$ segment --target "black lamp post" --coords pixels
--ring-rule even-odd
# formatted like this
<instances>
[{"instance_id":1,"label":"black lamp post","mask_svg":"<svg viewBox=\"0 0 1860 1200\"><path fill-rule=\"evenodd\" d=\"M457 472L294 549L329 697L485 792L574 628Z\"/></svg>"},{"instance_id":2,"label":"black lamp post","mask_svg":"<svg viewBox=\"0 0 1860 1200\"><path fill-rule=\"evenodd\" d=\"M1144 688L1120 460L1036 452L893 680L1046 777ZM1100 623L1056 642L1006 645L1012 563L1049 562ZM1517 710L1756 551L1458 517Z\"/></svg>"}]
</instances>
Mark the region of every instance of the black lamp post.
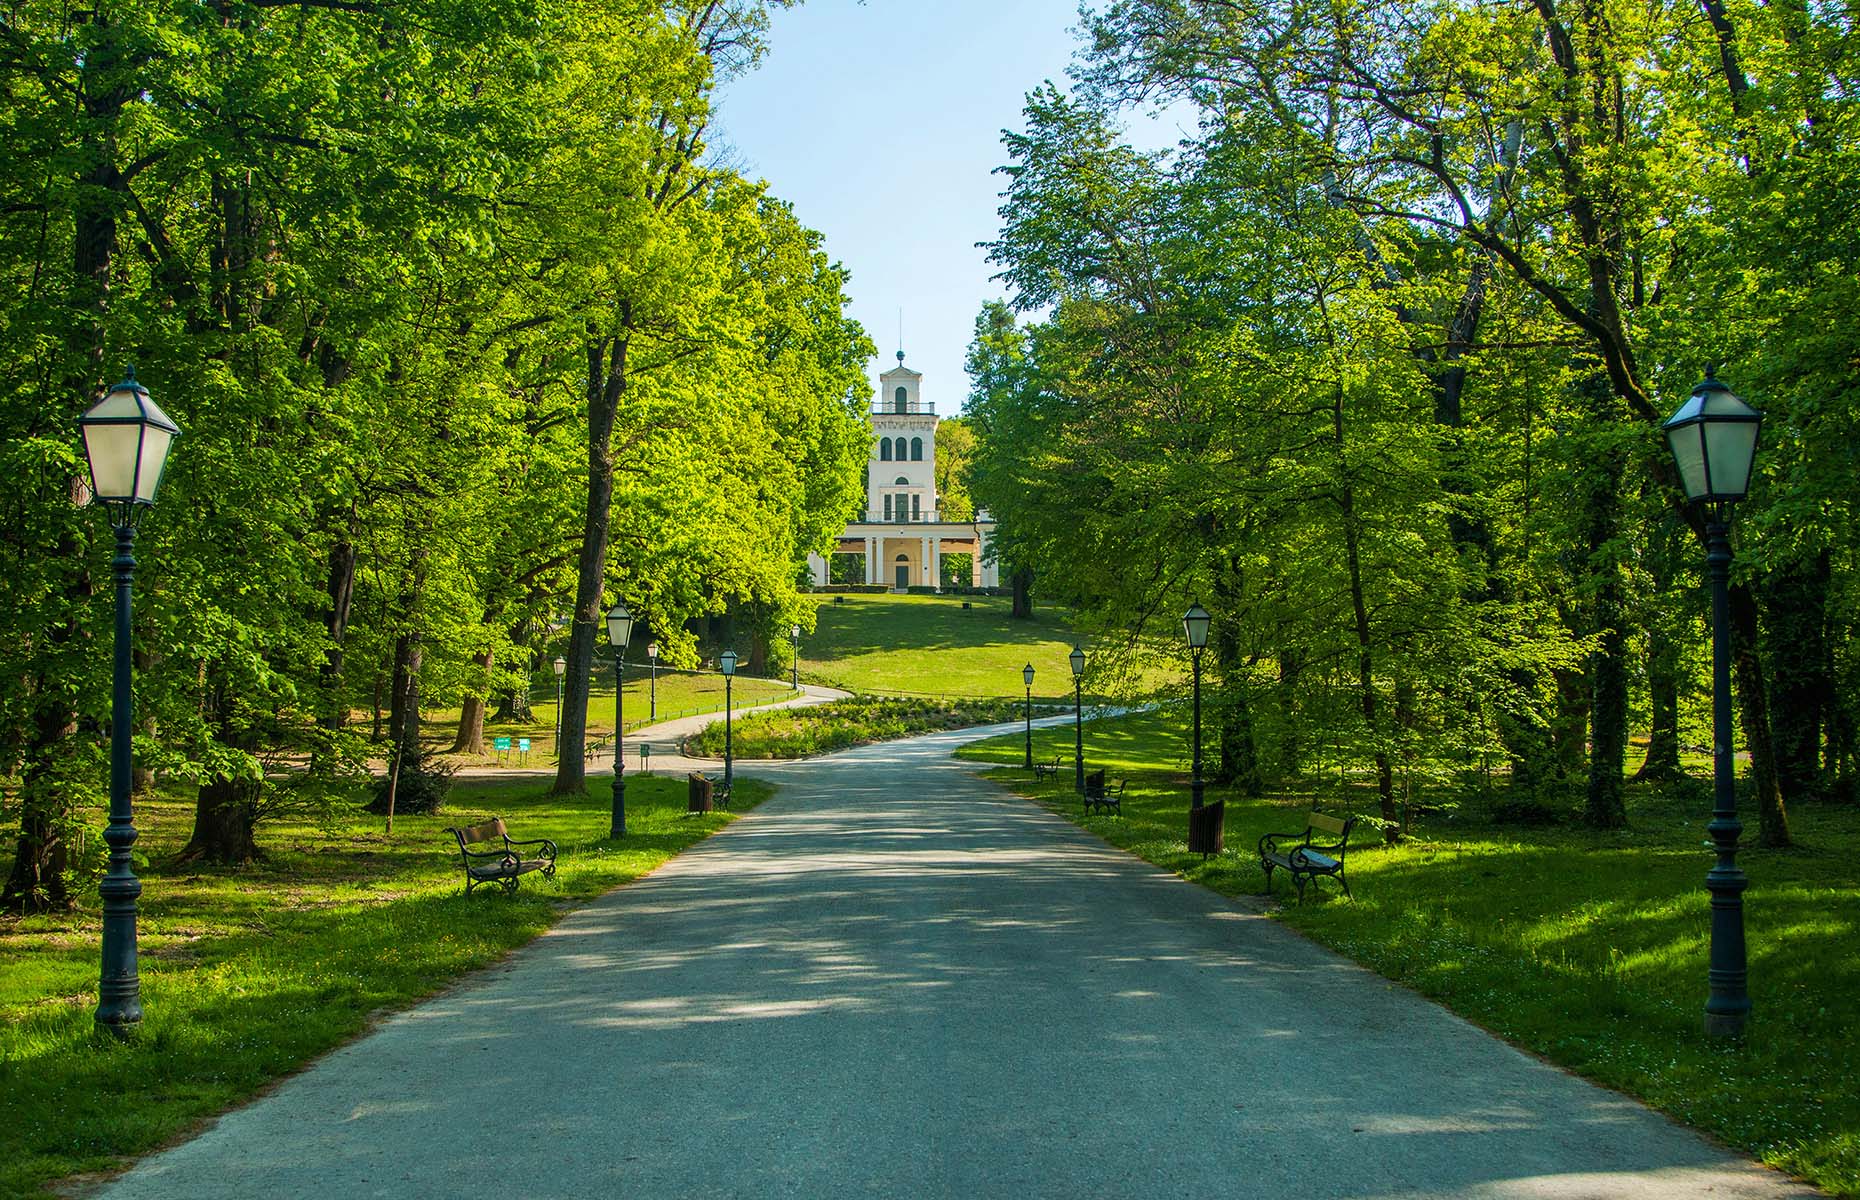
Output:
<instances>
[{"instance_id":1,"label":"black lamp post","mask_svg":"<svg viewBox=\"0 0 1860 1200\"><path fill-rule=\"evenodd\" d=\"M1193 686L1193 706L1191 809L1200 809L1203 805L1204 785L1201 766L1202 739L1201 731L1200 658L1207 641L1211 620L1210 614L1196 602L1183 616L1183 626L1191 655Z\"/></svg>"},{"instance_id":2,"label":"black lamp post","mask_svg":"<svg viewBox=\"0 0 1860 1200\"><path fill-rule=\"evenodd\" d=\"M557 682L557 705L555 727L556 759L560 761L560 739L562 727L562 711L564 695L564 679L566 667L566 659L558 655L553 661L553 669Z\"/></svg>"},{"instance_id":3,"label":"black lamp post","mask_svg":"<svg viewBox=\"0 0 1860 1200\"><path fill-rule=\"evenodd\" d=\"M792 649L791 670L791 688L798 691L798 643L800 628L798 624L791 624L791 645Z\"/></svg>"},{"instance_id":4,"label":"black lamp post","mask_svg":"<svg viewBox=\"0 0 1860 1200\"><path fill-rule=\"evenodd\" d=\"M606 618L610 644L614 647L616 672L616 715L614 767L610 837L618 838L626 835L625 792L623 753L623 679L624 655L630 640L634 619L624 604L617 602Z\"/></svg>"},{"instance_id":5,"label":"black lamp post","mask_svg":"<svg viewBox=\"0 0 1860 1200\"><path fill-rule=\"evenodd\" d=\"M1084 668L1085 656L1081 647L1075 646L1068 657L1075 684L1075 791L1082 796L1085 790L1085 774L1082 755L1082 675Z\"/></svg>"},{"instance_id":6,"label":"black lamp post","mask_svg":"<svg viewBox=\"0 0 1860 1200\"><path fill-rule=\"evenodd\" d=\"M115 611L109 823L103 836L109 848L108 870L100 885L103 914L101 966L97 1025L123 1037L138 1026L142 1016L137 959L137 902L142 886L132 871L131 847L137 839L131 799L133 755L132 597L135 527L142 510L153 505L172 440L179 435L178 426L156 405L135 378L133 368L78 420L90 472L92 500L106 509L115 533Z\"/></svg>"},{"instance_id":7,"label":"black lamp post","mask_svg":"<svg viewBox=\"0 0 1860 1200\"><path fill-rule=\"evenodd\" d=\"M648 643L646 650L650 665L649 698L649 720L656 721L656 662L658 655L658 646L656 640Z\"/></svg>"},{"instance_id":8,"label":"black lamp post","mask_svg":"<svg viewBox=\"0 0 1860 1200\"><path fill-rule=\"evenodd\" d=\"M730 796L733 779L733 755L731 713L731 691L733 678L737 664L737 656L733 649L727 649L720 655L719 662L720 670L726 681L726 703L725 712L726 734L726 746L724 776L724 793L726 798Z\"/></svg>"},{"instance_id":9,"label":"black lamp post","mask_svg":"<svg viewBox=\"0 0 1860 1200\"><path fill-rule=\"evenodd\" d=\"M1025 768L1031 770L1033 763L1031 747L1031 686L1034 676L1034 669L1030 663L1023 668L1023 678L1026 688L1026 710Z\"/></svg>"},{"instance_id":10,"label":"black lamp post","mask_svg":"<svg viewBox=\"0 0 1860 1200\"><path fill-rule=\"evenodd\" d=\"M1750 1009L1742 899L1748 880L1734 860L1742 827L1736 812L1728 642L1728 578L1732 555L1727 535L1732 505L1747 493L1762 417L1708 371L1684 404L1663 425L1688 500L1705 505L1708 580L1711 588L1714 726L1714 809L1707 830L1717 850L1717 862L1707 874L1711 917L1705 1033L1717 1037L1741 1037Z\"/></svg>"}]
</instances>

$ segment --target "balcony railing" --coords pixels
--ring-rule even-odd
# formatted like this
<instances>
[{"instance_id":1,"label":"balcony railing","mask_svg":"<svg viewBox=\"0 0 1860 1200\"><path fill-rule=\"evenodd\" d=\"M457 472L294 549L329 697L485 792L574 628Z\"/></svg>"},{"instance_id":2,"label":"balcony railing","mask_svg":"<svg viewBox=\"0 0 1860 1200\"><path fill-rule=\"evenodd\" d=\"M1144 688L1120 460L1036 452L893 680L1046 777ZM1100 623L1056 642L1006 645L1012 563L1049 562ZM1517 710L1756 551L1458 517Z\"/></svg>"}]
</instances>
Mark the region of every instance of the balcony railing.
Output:
<instances>
[{"instance_id":1,"label":"balcony railing","mask_svg":"<svg viewBox=\"0 0 1860 1200\"><path fill-rule=\"evenodd\" d=\"M874 402L870 411L875 415L935 415L935 403L920 401L911 401L901 407L894 401Z\"/></svg>"},{"instance_id":2,"label":"balcony railing","mask_svg":"<svg viewBox=\"0 0 1860 1200\"><path fill-rule=\"evenodd\" d=\"M863 517L863 523L882 524L916 524L941 523L943 519L939 511L934 511L912 515L887 515L880 509L878 510L868 510Z\"/></svg>"}]
</instances>

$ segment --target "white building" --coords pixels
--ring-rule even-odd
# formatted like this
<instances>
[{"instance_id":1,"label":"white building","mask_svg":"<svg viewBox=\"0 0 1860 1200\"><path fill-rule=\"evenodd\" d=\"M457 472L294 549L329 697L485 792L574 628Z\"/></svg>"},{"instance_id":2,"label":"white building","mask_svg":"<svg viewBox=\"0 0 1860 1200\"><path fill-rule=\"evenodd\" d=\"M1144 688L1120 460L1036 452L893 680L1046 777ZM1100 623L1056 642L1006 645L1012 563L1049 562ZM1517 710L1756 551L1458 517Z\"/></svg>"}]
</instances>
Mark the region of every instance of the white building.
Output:
<instances>
[{"instance_id":1,"label":"white building","mask_svg":"<svg viewBox=\"0 0 1860 1200\"><path fill-rule=\"evenodd\" d=\"M882 374L870 417L874 439L868 462L864 511L845 528L832 552L862 556L862 580L898 589L910 586L939 586L943 553L970 553L972 586L998 587L998 566L982 561L994 524L983 511L970 521L945 521L940 510L935 478L936 411L920 397L921 373L905 367L899 350L897 366ZM828 583L830 575L826 558L810 553L808 560L816 586Z\"/></svg>"}]
</instances>

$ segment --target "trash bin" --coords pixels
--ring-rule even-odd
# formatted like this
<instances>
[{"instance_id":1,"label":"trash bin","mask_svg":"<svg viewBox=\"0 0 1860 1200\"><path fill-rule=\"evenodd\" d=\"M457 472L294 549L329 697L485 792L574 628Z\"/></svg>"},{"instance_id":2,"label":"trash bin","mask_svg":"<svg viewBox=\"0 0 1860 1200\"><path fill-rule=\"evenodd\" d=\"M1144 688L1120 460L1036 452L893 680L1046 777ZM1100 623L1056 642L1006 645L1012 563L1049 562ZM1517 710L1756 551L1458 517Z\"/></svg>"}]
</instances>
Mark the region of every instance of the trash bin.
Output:
<instances>
[{"instance_id":1,"label":"trash bin","mask_svg":"<svg viewBox=\"0 0 1860 1200\"><path fill-rule=\"evenodd\" d=\"M1191 809L1189 813L1188 849L1191 853L1200 852L1204 858L1222 851L1224 843L1224 800L1217 800L1198 809Z\"/></svg>"},{"instance_id":2,"label":"trash bin","mask_svg":"<svg viewBox=\"0 0 1860 1200\"><path fill-rule=\"evenodd\" d=\"M687 774L688 796L688 813L708 813L713 810L712 783L701 771Z\"/></svg>"}]
</instances>

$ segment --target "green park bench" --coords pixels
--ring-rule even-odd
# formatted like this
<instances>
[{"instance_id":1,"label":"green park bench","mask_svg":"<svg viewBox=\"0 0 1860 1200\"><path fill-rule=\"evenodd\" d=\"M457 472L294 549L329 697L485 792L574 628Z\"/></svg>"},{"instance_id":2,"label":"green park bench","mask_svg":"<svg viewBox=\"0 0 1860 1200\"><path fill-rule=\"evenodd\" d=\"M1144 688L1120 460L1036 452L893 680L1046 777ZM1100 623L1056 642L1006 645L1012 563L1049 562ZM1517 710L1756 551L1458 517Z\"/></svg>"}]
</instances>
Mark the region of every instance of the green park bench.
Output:
<instances>
[{"instance_id":1,"label":"green park bench","mask_svg":"<svg viewBox=\"0 0 1860 1200\"><path fill-rule=\"evenodd\" d=\"M1120 779L1115 788L1107 790L1105 769L1101 769L1087 775L1083 800L1085 814L1100 812L1114 812L1121 817L1121 802L1127 781Z\"/></svg>"},{"instance_id":2,"label":"green park bench","mask_svg":"<svg viewBox=\"0 0 1860 1200\"><path fill-rule=\"evenodd\" d=\"M514 893L523 874L539 870L546 879L555 876L557 848L552 840L513 841L509 838L502 818L494 818L488 822L468 827L446 829L456 838L461 855L468 895L479 884L500 883L507 893ZM526 858L519 850L523 847L540 847L536 857ZM497 848L476 850L471 847L487 845Z\"/></svg>"},{"instance_id":3,"label":"green park bench","mask_svg":"<svg viewBox=\"0 0 1860 1200\"><path fill-rule=\"evenodd\" d=\"M1358 819L1354 816L1343 819L1311 811L1306 817L1304 829L1298 833L1268 833L1259 838L1258 849L1261 864L1266 876L1266 891L1270 895L1273 870L1282 868L1288 871L1296 885L1301 904L1307 882L1319 877L1337 878L1347 896L1351 894L1345 871L1345 859L1350 831ZM1334 842L1316 840L1321 835L1336 837Z\"/></svg>"}]
</instances>

